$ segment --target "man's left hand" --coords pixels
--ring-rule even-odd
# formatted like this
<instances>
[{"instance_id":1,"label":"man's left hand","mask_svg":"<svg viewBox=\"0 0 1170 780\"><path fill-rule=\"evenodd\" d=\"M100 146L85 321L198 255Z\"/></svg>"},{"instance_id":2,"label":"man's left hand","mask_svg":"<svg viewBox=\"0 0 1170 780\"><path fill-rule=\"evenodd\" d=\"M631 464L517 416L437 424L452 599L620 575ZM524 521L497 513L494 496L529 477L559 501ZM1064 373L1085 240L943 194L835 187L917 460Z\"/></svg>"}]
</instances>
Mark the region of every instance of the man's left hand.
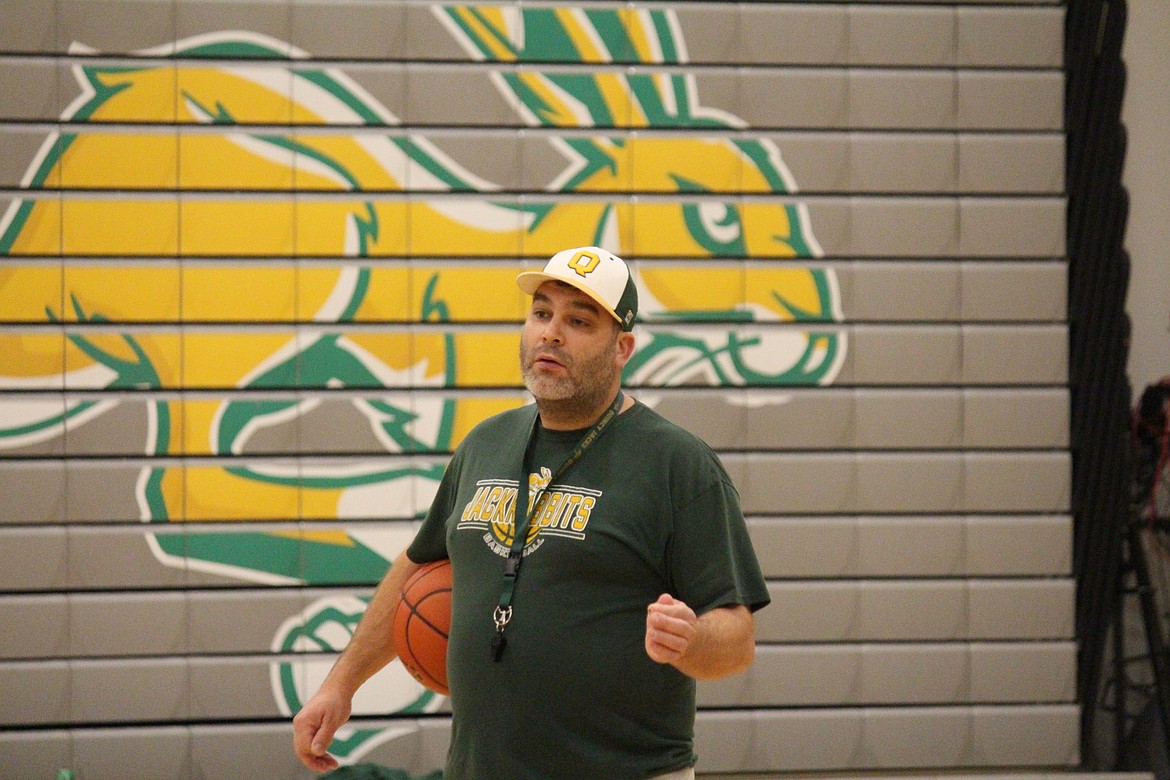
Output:
<instances>
[{"instance_id":1,"label":"man's left hand","mask_svg":"<svg viewBox=\"0 0 1170 780\"><path fill-rule=\"evenodd\" d=\"M648 606L646 623L645 646L648 656L656 662L671 664L681 672L697 679L715 679L742 672L753 663L755 648L755 633L754 620L749 608L738 603L710 609L699 617L685 602L663 593L656 601Z\"/></svg>"},{"instance_id":2,"label":"man's left hand","mask_svg":"<svg viewBox=\"0 0 1170 780\"><path fill-rule=\"evenodd\" d=\"M646 622L645 648L650 658L658 663L675 663L683 657L696 637L698 619L694 611L684 602L664 593L653 603L649 605Z\"/></svg>"}]
</instances>

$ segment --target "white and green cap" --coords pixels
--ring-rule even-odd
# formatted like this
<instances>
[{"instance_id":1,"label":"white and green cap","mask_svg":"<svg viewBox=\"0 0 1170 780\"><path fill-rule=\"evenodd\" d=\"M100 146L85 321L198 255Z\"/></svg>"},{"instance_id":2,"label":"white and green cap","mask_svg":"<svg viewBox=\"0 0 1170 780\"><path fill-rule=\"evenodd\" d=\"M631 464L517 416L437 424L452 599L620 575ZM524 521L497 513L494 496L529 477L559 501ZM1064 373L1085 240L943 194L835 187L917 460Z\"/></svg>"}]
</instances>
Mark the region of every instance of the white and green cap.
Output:
<instances>
[{"instance_id":1,"label":"white and green cap","mask_svg":"<svg viewBox=\"0 0 1170 780\"><path fill-rule=\"evenodd\" d=\"M559 281L574 287L589 296L614 316L624 332L632 330L638 305L636 285L628 267L623 260L605 249L591 246L563 250L554 254L541 272L525 272L518 275L517 282L522 291L531 296L545 281Z\"/></svg>"}]
</instances>

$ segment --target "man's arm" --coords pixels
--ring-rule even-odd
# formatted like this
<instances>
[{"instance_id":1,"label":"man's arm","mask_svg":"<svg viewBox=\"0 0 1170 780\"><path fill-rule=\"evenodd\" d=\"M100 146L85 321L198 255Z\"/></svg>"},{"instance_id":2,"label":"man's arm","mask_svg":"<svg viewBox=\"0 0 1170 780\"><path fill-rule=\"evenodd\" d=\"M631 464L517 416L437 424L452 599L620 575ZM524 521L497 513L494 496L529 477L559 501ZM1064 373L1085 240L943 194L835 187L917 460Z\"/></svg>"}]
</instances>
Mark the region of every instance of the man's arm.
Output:
<instances>
[{"instance_id":1,"label":"man's arm","mask_svg":"<svg viewBox=\"0 0 1170 780\"><path fill-rule=\"evenodd\" d=\"M395 560L377 588L350 641L320 687L294 718L294 749L299 759L312 771L323 772L337 767L337 761L326 752L335 733L350 717L353 697L360 686L397 656L392 637L393 619L405 582L420 566L409 559L404 550Z\"/></svg>"},{"instance_id":2,"label":"man's arm","mask_svg":"<svg viewBox=\"0 0 1170 780\"><path fill-rule=\"evenodd\" d=\"M648 607L645 644L648 655L657 662L671 664L684 673L697 679L716 679L745 671L754 660L755 644L755 625L751 611L744 605L733 605L713 609L698 617L688 605L664 593Z\"/></svg>"}]
</instances>

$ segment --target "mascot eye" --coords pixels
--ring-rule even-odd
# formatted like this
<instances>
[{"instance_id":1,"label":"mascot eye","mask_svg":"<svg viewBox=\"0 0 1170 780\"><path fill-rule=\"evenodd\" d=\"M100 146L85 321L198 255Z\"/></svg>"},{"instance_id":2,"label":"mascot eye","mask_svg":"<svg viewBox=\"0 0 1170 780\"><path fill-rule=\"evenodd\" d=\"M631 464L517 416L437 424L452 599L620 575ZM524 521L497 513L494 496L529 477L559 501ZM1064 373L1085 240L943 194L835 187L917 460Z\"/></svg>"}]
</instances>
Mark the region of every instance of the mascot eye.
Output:
<instances>
[{"instance_id":1,"label":"mascot eye","mask_svg":"<svg viewBox=\"0 0 1170 780\"><path fill-rule=\"evenodd\" d=\"M710 202L698 205L698 214L700 222L703 228L712 239L722 244L727 244L738 240L742 232L737 211L726 203Z\"/></svg>"},{"instance_id":2,"label":"mascot eye","mask_svg":"<svg viewBox=\"0 0 1170 780\"><path fill-rule=\"evenodd\" d=\"M744 256L746 252L743 234L743 228L739 210L734 204L715 200L705 200L697 203L684 203L682 207L685 224L693 239L714 256ZM704 188L697 183L676 175L674 179L681 192L706 192Z\"/></svg>"}]
</instances>

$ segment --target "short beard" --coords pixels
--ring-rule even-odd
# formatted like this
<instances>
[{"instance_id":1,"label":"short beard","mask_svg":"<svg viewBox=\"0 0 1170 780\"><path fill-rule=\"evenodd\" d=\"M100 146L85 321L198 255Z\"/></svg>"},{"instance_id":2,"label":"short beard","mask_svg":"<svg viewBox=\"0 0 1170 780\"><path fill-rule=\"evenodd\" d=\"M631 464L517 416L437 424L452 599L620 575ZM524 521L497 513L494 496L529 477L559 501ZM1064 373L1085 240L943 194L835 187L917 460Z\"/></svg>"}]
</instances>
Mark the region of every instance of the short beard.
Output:
<instances>
[{"instance_id":1,"label":"short beard","mask_svg":"<svg viewBox=\"0 0 1170 780\"><path fill-rule=\"evenodd\" d=\"M541 412L560 417L582 416L601 408L611 400L614 382L619 370L615 368L618 340L616 336L609 346L598 355L578 361L568 362L568 358L559 350L544 350L553 352L559 359L565 360L569 376L558 378L537 375L531 368L532 356L540 350L527 350L522 338L520 348L520 363L526 388L532 393Z\"/></svg>"}]
</instances>

